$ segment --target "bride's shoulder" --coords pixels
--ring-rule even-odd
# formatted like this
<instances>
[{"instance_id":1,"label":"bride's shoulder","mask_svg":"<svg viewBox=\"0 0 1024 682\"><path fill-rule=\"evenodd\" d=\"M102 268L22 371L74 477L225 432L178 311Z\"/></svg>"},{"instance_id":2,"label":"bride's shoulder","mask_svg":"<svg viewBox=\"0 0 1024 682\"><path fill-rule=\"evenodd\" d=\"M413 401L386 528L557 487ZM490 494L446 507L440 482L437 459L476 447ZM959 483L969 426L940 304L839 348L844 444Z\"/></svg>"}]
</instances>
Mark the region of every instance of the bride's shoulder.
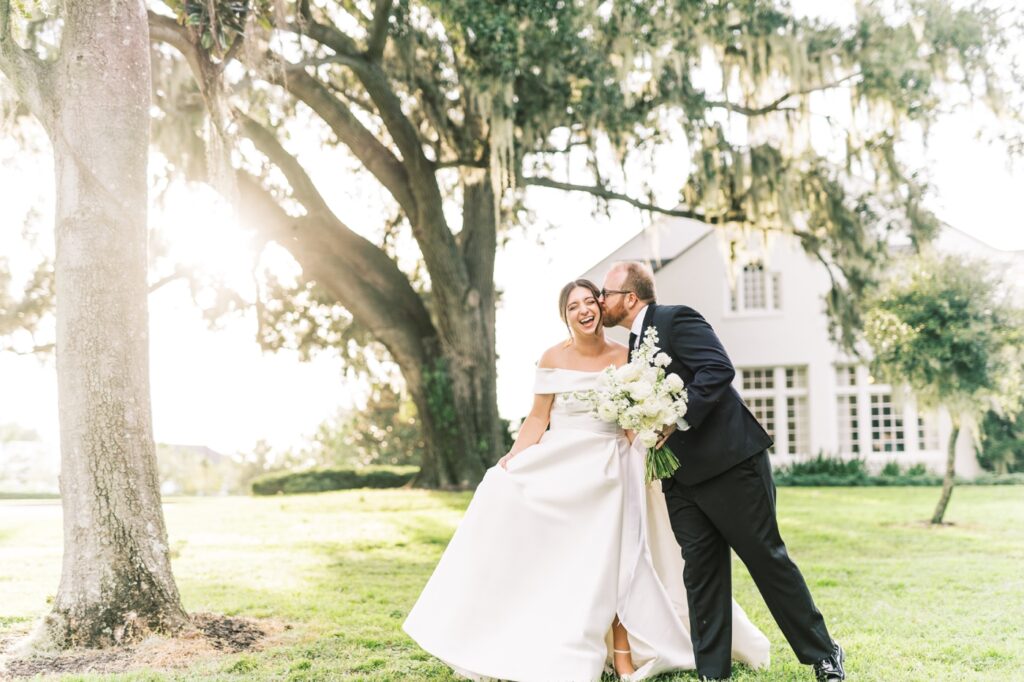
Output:
<instances>
[{"instance_id":1,"label":"bride's shoulder","mask_svg":"<svg viewBox=\"0 0 1024 682\"><path fill-rule=\"evenodd\" d=\"M628 346L614 341L608 340L609 350L608 354L613 363L617 365L621 365L627 363L629 358Z\"/></svg>"},{"instance_id":2,"label":"bride's shoulder","mask_svg":"<svg viewBox=\"0 0 1024 682\"><path fill-rule=\"evenodd\" d=\"M537 364L538 368L547 369L553 369L566 366L564 360L566 353L566 345L564 341L545 350Z\"/></svg>"}]
</instances>

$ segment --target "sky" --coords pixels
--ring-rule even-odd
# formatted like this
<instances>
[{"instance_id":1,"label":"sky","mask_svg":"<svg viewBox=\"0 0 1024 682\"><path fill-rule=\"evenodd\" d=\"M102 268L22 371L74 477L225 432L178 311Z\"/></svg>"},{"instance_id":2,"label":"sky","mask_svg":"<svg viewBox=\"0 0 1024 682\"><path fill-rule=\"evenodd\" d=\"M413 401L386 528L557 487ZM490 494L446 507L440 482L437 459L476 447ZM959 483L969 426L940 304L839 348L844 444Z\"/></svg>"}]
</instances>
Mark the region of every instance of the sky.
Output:
<instances>
[{"instance_id":1,"label":"sky","mask_svg":"<svg viewBox=\"0 0 1024 682\"><path fill-rule=\"evenodd\" d=\"M339 409L351 406L354 397L343 381L340 363L328 354L304 364L291 353L264 354L255 343L255 321L251 315L230 317L219 330L211 330L190 298L187 286L177 281L151 295L151 375L155 435L158 442L206 445L224 453L247 451L261 438L281 449L296 443ZM530 407L533 365L544 349L565 338L555 302L559 288L637 233L650 218L623 206L613 206L612 216L593 216L590 197L531 187L526 198L538 222L532 229L516 231L498 256L495 277L502 294L498 313L499 407L504 416L518 420ZM984 116L964 109L933 128L928 151L919 161L928 171L935 188L929 204L942 220L999 249L1024 250L1024 213L1019 209L1024 169L1009 169L1004 153L974 139ZM150 215L154 227L170 235L178 256L215 271L244 288L251 280L252 243L249 236L210 192L198 191L171 196L165 209L155 207ZM21 224L27 211L35 206L41 216L41 247L47 249L52 201L52 169L46 155L24 154L9 140L0 140L0 257L10 254L16 267L25 265ZM48 443L57 444L56 378L52 363L0 352L0 423L13 422L37 430ZM685 173L678 156L668 150L656 159L656 188L663 197L672 197ZM329 200L347 216L368 198L357 186L331 193ZM337 159L315 154L304 160L310 167L337 168Z\"/></svg>"}]
</instances>

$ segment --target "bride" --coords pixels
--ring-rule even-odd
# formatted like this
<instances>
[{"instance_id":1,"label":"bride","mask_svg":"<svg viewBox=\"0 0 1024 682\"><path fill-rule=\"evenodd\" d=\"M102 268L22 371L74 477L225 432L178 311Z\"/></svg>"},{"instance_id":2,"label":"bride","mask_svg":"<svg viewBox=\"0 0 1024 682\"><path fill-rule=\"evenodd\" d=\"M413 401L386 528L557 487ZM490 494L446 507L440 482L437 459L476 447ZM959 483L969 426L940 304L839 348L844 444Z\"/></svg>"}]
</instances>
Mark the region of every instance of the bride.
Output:
<instances>
[{"instance_id":1,"label":"bride","mask_svg":"<svg viewBox=\"0 0 1024 682\"><path fill-rule=\"evenodd\" d=\"M627 347L605 339L598 288L586 279L565 285L559 297L560 312L571 339L544 352L536 372L534 405L509 453L487 472L440 561L402 628L424 649L467 678L543 682L597 681L610 666L620 676L637 681L669 670L694 669L681 555L672 533L660 483L644 486L643 450L615 425L595 419L571 394L596 387L597 374L607 366L627 363ZM769 664L769 641L733 603L733 658L758 669Z\"/></svg>"}]
</instances>

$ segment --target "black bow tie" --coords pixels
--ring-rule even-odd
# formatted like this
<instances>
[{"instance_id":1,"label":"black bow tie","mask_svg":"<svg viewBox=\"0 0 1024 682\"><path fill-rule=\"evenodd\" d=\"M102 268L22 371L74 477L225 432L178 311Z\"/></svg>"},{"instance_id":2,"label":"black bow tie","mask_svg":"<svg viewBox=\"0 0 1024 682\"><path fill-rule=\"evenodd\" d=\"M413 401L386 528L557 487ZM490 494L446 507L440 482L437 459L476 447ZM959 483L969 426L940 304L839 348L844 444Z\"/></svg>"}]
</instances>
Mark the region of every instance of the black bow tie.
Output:
<instances>
[{"instance_id":1,"label":"black bow tie","mask_svg":"<svg viewBox=\"0 0 1024 682\"><path fill-rule=\"evenodd\" d=\"M636 347L637 335L631 332L629 336L629 349L633 351Z\"/></svg>"}]
</instances>

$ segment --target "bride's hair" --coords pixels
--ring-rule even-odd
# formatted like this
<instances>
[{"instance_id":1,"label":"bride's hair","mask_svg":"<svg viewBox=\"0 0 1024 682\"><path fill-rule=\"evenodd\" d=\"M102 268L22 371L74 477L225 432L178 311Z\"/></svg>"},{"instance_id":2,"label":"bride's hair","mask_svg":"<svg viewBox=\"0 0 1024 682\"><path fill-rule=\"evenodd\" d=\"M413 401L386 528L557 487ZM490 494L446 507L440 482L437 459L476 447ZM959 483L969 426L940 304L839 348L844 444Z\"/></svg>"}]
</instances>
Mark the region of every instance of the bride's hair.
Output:
<instances>
[{"instance_id":1,"label":"bride's hair","mask_svg":"<svg viewBox=\"0 0 1024 682\"><path fill-rule=\"evenodd\" d=\"M577 288L584 288L589 290L593 295L596 301L600 301L600 289L592 281L585 279L577 279L566 284L562 289L559 296L559 307L561 319L566 326L570 334L570 341L571 343L572 333L571 328L568 322L566 309L569 297L572 291ZM595 329L598 330L602 328L603 314L603 309L598 304L598 319Z\"/></svg>"}]
</instances>

